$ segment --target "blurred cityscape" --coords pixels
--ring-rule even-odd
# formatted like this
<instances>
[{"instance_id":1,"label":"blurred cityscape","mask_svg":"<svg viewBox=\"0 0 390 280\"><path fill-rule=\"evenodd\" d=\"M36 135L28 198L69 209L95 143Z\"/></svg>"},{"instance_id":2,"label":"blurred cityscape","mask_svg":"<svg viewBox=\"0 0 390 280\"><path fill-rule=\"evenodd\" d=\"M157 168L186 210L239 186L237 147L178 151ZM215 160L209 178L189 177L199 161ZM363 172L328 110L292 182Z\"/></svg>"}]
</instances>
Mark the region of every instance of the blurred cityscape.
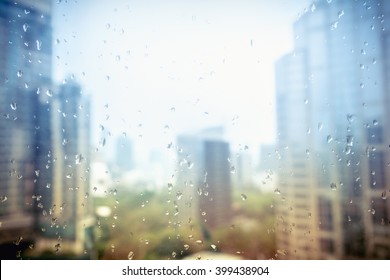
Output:
<instances>
[{"instance_id":1,"label":"blurred cityscape","mask_svg":"<svg viewBox=\"0 0 390 280\"><path fill-rule=\"evenodd\" d=\"M166 143L164 136L156 140L161 148L144 149L138 144L144 140L139 132L136 138L126 134L112 135L109 127L95 122L93 109L94 95L86 93L74 75L65 76L61 84L53 80L53 43L53 1L0 0L0 259L390 259L390 133L390 2L385 0L358 1L318 0L309 5L293 24L294 48L275 62L275 95L277 134L274 143L261 143L256 147L243 143L237 145L231 141L229 127L219 124L179 133ZM93 129L99 125L98 147L94 147Z\"/></svg>"}]
</instances>

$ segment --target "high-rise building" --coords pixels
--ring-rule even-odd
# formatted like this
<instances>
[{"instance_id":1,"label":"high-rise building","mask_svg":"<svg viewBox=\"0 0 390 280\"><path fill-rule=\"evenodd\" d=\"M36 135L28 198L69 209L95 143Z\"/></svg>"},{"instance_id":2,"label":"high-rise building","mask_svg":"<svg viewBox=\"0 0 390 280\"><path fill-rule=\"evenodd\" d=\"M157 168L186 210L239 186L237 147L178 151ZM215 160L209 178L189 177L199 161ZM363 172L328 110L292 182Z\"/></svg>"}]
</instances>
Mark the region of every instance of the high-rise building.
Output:
<instances>
[{"instance_id":1,"label":"high-rise building","mask_svg":"<svg viewBox=\"0 0 390 280\"><path fill-rule=\"evenodd\" d=\"M61 85L58 89L58 93L53 98L49 118L52 143L52 149L47 157L51 160L52 179L50 183L43 182L35 187L38 191L49 210L46 210L46 215L39 215L38 224L44 231L37 240L37 249L50 248L80 254L86 250L90 253L93 246L93 228L94 222L92 201L90 196L90 105L88 97L82 94L81 86L69 79L66 84Z\"/></svg>"},{"instance_id":2,"label":"high-rise building","mask_svg":"<svg viewBox=\"0 0 390 280\"><path fill-rule=\"evenodd\" d=\"M18 258L23 250L30 246L29 252L39 254L41 249L48 249L53 252L61 250L65 252L80 253L91 247L92 220L91 216L92 206L89 200L89 130L89 103L83 103L79 85L70 82L55 90L52 84L52 37L51 18L52 0L30 1L25 0L15 1L0 1L0 224L0 254L2 258Z\"/></svg>"},{"instance_id":3,"label":"high-rise building","mask_svg":"<svg viewBox=\"0 0 390 280\"><path fill-rule=\"evenodd\" d=\"M52 53L51 10L52 1L45 1L0 1L0 8L0 156L0 244L16 243L22 248L24 243L28 244L34 237L34 232L36 221L33 198L35 193L35 186L40 176L45 177L45 164L42 165L41 156L49 154L51 144L49 131L45 131L50 121L47 117L49 105L42 99L43 95L51 95L51 57ZM9 246L3 245L1 254L7 255ZM41 142L41 137L47 137L45 141Z\"/></svg>"},{"instance_id":4,"label":"high-rise building","mask_svg":"<svg viewBox=\"0 0 390 280\"><path fill-rule=\"evenodd\" d=\"M284 252L280 257L294 259L321 259L390 258L390 209L389 188L390 136L390 78L390 41L389 30L390 2L381 0L361 1L322 0L313 3L310 9L294 23L295 45L293 52L284 56L276 64L277 111L279 166L278 172L280 197L277 207L277 247Z\"/></svg>"},{"instance_id":5,"label":"high-rise building","mask_svg":"<svg viewBox=\"0 0 390 280\"><path fill-rule=\"evenodd\" d=\"M222 139L222 128L211 128L192 135L180 135L178 138L178 153L179 161L178 178L176 184L176 189L180 195L181 199L178 203L179 218L182 218L182 222L186 222L190 219L198 222L208 229L212 229L227 225L230 221L231 215L232 186L230 172L231 168L229 143Z\"/></svg>"}]
</instances>

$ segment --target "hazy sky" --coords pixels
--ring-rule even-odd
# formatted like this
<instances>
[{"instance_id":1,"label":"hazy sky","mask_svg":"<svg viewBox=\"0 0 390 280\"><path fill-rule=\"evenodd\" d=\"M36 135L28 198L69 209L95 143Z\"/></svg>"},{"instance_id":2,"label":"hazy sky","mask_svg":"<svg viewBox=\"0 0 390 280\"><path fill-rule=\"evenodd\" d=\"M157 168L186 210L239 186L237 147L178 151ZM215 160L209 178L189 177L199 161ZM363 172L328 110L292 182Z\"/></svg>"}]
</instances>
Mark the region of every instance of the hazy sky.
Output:
<instances>
[{"instance_id":1,"label":"hazy sky","mask_svg":"<svg viewBox=\"0 0 390 280\"><path fill-rule=\"evenodd\" d=\"M226 125L230 133L238 143L252 145L261 142L272 142L275 136L274 61L293 48L292 24L312 1L306 0L288 0L262 1L248 0L226 1L199 0L195 1L175 0L170 1L156 0L112 1L68 1L54 3L54 62L55 78L58 82L71 73L83 86L85 92L93 97L93 129L96 134L101 124L114 135L123 134L162 147L179 132L220 124ZM94 134L94 143L99 143L98 135Z\"/></svg>"}]
</instances>

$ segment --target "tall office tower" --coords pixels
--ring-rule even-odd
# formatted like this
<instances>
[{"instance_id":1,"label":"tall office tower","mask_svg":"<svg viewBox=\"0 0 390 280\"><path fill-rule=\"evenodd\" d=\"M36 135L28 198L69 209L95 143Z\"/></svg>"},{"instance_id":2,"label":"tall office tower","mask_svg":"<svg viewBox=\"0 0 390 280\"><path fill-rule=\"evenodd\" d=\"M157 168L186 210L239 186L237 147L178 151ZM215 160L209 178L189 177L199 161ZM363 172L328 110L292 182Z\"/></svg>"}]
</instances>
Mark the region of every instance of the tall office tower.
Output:
<instances>
[{"instance_id":1,"label":"tall office tower","mask_svg":"<svg viewBox=\"0 0 390 280\"><path fill-rule=\"evenodd\" d=\"M89 99L82 94L81 87L75 82L70 79L58 88L58 93L53 97L50 115L51 123L50 129L52 137L53 148L49 156L51 161L52 179L50 187L44 182L38 185L38 192L42 197L44 210L47 214L38 216L39 225L44 230L37 242L37 249L49 248L79 254L92 249L93 241L93 229L94 221L92 200L90 196L90 176L89 172L90 160L90 108Z\"/></svg>"},{"instance_id":2,"label":"tall office tower","mask_svg":"<svg viewBox=\"0 0 390 280\"><path fill-rule=\"evenodd\" d=\"M277 119L278 129L278 151L281 157L278 176L279 180L280 199L277 206L277 247L282 250L281 258L300 259L321 259L390 258L390 195L389 190L390 174L389 170L390 154L390 95L390 32L390 2L381 0L361 1L322 0L314 3L308 11L295 22L294 29L296 41L293 52L280 59L276 66Z\"/></svg>"},{"instance_id":3,"label":"tall office tower","mask_svg":"<svg viewBox=\"0 0 390 280\"><path fill-rule=\"evenodd\" d=\"M40 134L48 125L49 121L46 117L49 104L45 103L43 96L50 95L52 42L51 27L51 1L46 1L0 1L0 8L0 156L0 243L2 247L1 254L7 257L13 257L8 255L7 243L15 242L19 244L18 251L24 241L30 241L33 237L35 221L33 196L36 181L40 175L44 176L45 165L41 165L37 155L50 152L50 134L45 141L38 143Z\"/></svg>"},{"instance_id":4,"label":"tall office tower","mask_svg":"<svg viewBox=\"0 0 390 280\"><path fill-rule=\"evenodd\" d=\"M181 198L178 202L179 217L184 224L190 219L198 222L207 229L214 229L229 224L231 215L231 202L232 190L230 173L231 163L229 162L230 154L229 143L222 139L222 128L213 128L204 130L197 134L191 135L182 135L178 137L179 156L179 163L178 178L175 186Z\"/></svg>"}]
</instances>

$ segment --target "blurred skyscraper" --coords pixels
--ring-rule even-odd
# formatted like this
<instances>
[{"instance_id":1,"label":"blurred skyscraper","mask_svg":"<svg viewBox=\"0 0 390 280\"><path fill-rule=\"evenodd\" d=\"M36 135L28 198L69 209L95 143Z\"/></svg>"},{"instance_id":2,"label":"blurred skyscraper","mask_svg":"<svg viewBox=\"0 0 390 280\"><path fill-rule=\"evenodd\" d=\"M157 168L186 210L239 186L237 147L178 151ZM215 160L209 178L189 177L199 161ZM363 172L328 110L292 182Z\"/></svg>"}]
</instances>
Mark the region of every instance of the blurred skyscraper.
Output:
<instances>
[{"instance_id":1,"label":"blurred skyscraper","mask_svg":"<svg viewBox=\"0 0 390 280\"><path fill-rule=\"evenodd\" d=\"M229 143L224 141L222 136L223 132L223 128L212 128L193 135L182 135L178 137L178 151L179 163L178 178L176 184L177 191L180 195L181 199L178 203L179 217L183 219L182 222L187 222L189 219L197 221L207 228L215 228L226 225L230 222L231 214L232 189L230 172L231 164L229 163L230 153Z\"/></svg>"},{"instance_id":2,"label":"blurred skyscraper","mask_svg":"<svg viewBox=\"0 0 390 280\"><path fill-rule=\"evenodd\" d=\"M22 248L24 241L32 241L36 220L33 198L36 183L40 180L50 179L50 175L44 174L46 168L42 161L42 156L47 155L51 149L50 132L46 130L49 125L49 118L46 118L48 106L43 99L43 95L50 95L52 42L51 24L51 1L36 1L35 5L29 4L29 1L0 1L0 127L0 221L0 240L1 244L15 242ZM48 137L39 148L37 144L44 134ZM4 244L2 254L6 255L9 247Z\"/></svg>"},{"instance_id":3,"label":"blurred skyscraper","mask_svg":"<svg viewBox=\"0 0 390 280\"><path fill-rule=\"evenodd\" d=\"M93 248L93 227L94 223L93 205L90 196L90 107L89 97L82 95L81 87L75 82L67 79L67 82L58 87L56 94L51 102L51 113L50 117L52 145L51 157L52 161L52 183L49 191L45 190L45 184L39 184L36 188L40 194L44 193L41 198L51 207L47 215L38 214L40 227L45 229L42 238L38 239L38 247L45 248L60 245L63 251L80 254ZM61 242L57 242L60 237Z\"/></svg>"},{"instance_id":4,"label":"blurred skyscraper","mask_svg":"<svg viewBox=\"0 0 390 280\"><path fill-rule=\"evenodd\" d=\"M390 207L389 190L390 134L390 78L390 20L390 2L377 0L369 1L329 1L321 0L314 3L294 24L295 46L293 52L280 59L276 66L278 143L280 155L279 181L280 199L278 203L277 220L278 224L277 239L278 249L284 250L280 257L294 259L390 258Z\"/></svg>"},{"instance_id":5,"label":"blurred skyscraper","mask_svg":"<svg viewBox=\"0 0 390 280\"><path fill-rule=\"evenodd\" d=\"M80 89L65 84L58 95L52 87L52 39L51 16L52 0L32 1L21 1L0 1L0 156L0 249L2 258L15 258L28 246L39 248L43 245L45 240L54 239L49 248L54 252L64 248L67 240L71 240L72 245L67 249L73 252L81 252L80 246L72 246L85 237L74 233L87 228L90 224L80 219L82 215L90 205L85 200L86 190L89 184L86 162L79 166L74 162L89 158L89 141L88 106L81 114L78 110L80 103ZM81 207L83 200L86 206ZM38 252L37 248L30 252Z\"/></svg>"}]
</instances>

